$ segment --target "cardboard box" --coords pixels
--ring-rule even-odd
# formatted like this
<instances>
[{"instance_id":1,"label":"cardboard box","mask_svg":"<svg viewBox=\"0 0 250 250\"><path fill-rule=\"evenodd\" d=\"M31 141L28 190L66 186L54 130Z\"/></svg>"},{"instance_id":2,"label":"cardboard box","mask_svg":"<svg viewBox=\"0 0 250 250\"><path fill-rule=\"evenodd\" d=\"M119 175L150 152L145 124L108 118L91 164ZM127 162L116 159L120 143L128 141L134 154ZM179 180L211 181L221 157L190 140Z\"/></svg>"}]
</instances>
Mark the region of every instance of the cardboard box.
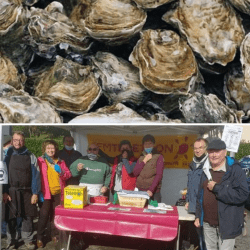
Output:
<instances>
[{"instance_id":1,"label":"cardboard box","mask_svg":"<svg viewBox=\"0 0 250 250\"><path fill-rule=\"evenodd\" d=\"M64 208L77 209L81 209L85 206L87 205L88 197L87 192L87 188L86 186L70 185L64 188Z\"/></svg>"}]
</instances>

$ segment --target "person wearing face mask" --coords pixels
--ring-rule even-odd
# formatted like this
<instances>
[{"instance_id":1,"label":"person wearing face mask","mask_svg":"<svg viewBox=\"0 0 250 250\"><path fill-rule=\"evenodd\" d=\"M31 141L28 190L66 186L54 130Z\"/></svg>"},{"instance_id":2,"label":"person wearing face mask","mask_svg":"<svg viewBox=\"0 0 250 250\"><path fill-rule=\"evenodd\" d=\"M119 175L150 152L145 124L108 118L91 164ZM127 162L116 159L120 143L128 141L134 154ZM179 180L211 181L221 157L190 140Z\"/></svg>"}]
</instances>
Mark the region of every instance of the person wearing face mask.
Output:
<instances>
[{"instance_id":1,"label":"person wearing face mask","mask_svg":"<svg viewBox=\"0 0 250 250\"><path fill-rule=\"evenodd\" d=\"M79 177L79 186L87 186L88 194L90 196L98 196L107 192L110 182L111 175L111 171L109 166L106 160L101 158L98 154L99 149L96 144L91 144L88 148L87 152L87 156L81 157L77 160L71 164L70 169L73 177Z\"/></svg>"},{"instance_id":2,"label":"person wearing face mask","mask_svg":"<svg viewBox=\"0 0 250 250\"><path fill-rule=\"evenodd\" d=\"M134 190L135 188L136 182L136 178L133 174L133 170L137 160L134 156L131 143L127 140L123 140L122 142L121 140L119 147L121 154L115 157L114 164L112 168L112 173L110 185L110 189L112 193L113 194L118 191L122 189L127 190Z\"/></svg>"},{"instance_id":3,"label":"person wearing face mask","mask_svg":"<svg viewBox=\"0 0 250 250\"><path fill-rule=\"evenodd\" d=\"M164 160L163 156L159 153L155 147L155 138L149 134L144 136L142 140L142 144L144 149L136 164L134 168L133 173L137 178L136 183L136 187L141 191L146 191L151 198L152 199L158 201L156 202L161 202L161 196L160 192L162 183L163 172L164 168Z\"/></svg>"},{"instance_id":4,"label":"person wearing face mask","mask_svg":"<svg viewBox=\"0 0 250 250\"><path fill-rule=\"evenodd\" d=\"M63 141L64 147L63 149L59 151L58 156L61 160L64 160L68 168L70 167L70 166L73 162L83 156L82 155L82 154L74 149L74 138L71 136L64 136ZM77 177L72 177L67 181L67 185L78 185L79 183L79 178Z\"/></svg>"}]
</instances>

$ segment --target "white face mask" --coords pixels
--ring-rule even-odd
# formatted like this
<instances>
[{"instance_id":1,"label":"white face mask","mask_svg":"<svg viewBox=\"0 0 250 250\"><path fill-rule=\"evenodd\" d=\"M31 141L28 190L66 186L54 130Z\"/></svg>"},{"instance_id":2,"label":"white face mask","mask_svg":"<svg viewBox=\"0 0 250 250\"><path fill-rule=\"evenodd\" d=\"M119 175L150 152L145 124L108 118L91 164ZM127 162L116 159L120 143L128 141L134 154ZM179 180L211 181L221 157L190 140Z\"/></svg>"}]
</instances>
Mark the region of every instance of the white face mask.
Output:
<instances>
[{"instance_id":1,"label":"white face mask","mask_svg":"<svg viewBox=\"0 0 250 250\"><path fill-rule=\"evenodd\" d=\"M69 151L73 149L73 146L70 146L64 145L65 149Z\"/></svg>"},{"instance_id":2,"label":"white face mask","mask_svg":"<svg viewBox=\"0 0 250 250\"><path fill-rule=\"evenodd\" d=\"M96 154L88 153L87 154L87 155L90 161L91 159L92 161L97 159L97 155Z\"/></svg>"}]
</instances>

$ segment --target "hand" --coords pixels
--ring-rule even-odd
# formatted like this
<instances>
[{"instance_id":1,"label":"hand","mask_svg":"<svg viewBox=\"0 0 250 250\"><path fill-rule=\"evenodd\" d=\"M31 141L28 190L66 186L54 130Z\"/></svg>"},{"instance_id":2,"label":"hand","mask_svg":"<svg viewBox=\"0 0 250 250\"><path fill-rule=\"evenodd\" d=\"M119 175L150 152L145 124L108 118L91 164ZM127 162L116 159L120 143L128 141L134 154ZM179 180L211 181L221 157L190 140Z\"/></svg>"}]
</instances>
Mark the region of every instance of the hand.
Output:
<instances>
[{"instance_id":1,"label":"hand","mask_svg":"<svg viewBox=\"0 0 250 250\"><path fill-rule=\"evenodd\" d=\"M61 167L59 165L55 164L54 169L54 170L60 174L61 172Z\"/></svg>"},{"instance_id":2,"label":"hand","mask_svg":"<svg viewBox=\"0 0 250 250\"><path fill-rule=\"evenodd\" d=\"M217 182L211 181L209 181L207 187L210 191L212 191L216 183Z\"/></svg>"},{"instance_id":3,"label":"hand","mask_svg":"<svg viewBox=\"0 0 250 250\"><path fill-rule=\"evenodd\" d=\"M200 227L200 223L199 218L196 218L194 222L194 224L196 227Z\"/></svg>"},{"instance_id":4,"label":"hand","mask_svg":"<svg viewBox=\"0 0 250 250\"><path fill-rule=\"evenodd\" d=\"M83 169L84 165L83 163L78 163L77 168L78 171L81 171Z\"/></svg>"},{"instance_id":5,"label":"hand","mask_svg":"<svg viewBox=\"0 0 250 250\"><path fill-rule=\"evenodd\" d=\"M107 192L108 188L104 186L101 188L101 193L103 194Z\"/></svg>"},{"instance_id":6,"label":"hand","mask_svg":"<svg viewBox=\"0 0 250 250\"><path fill-rule=\"evenodd\" d=\"M127 151L124 151L122 155L122 158L128 158L128 154Z\"/></svg>"},{"instance_id":7,"label":"hand","mask_svg":"<svg viewBox=\"0 0 250 250\"><path fill-rule=\"evenodd\" d=\"M145 164L152 158L152 154L147 154L143 160L143 161Z\"/></svg>"},{"instance_id":8,"label":"hand","mask_svg":"<svg viewBox=\"0 0 250 250\"><path fill-rule=\"evenodd\" d=\"M147 190L148 195L151 197L153 196L153 193L149 190Z\"/></svg>"},{"instance_id":9,"label":"hand","mask_svg":"<svg viewBox=\"0 0 250 250\"><path fill-rule=\"evenodd\" d=\"M189 205L188 201L185 205L185 209L188 210Z\"/></svg>"},{"instance_id":10,"label":"hand","mask_svg":"<svg viewBox=\"0 0 250 250\"><path fill-rule=\"evenodd\" d=\"M9 194L5 193L3 195L3 202L6 203L9 201L11 201L11 196L10 198Z\"/></svg>"},{"instance_id":11,"label":"hand","mask_svg":"<svg viewBox=\"0 0 250 250\"><path fill-rule=\"evenodd\" d=\"M31 198L31 204L36 204L38 201L38 195L37 194L33 194Z\"/></svg>"}]
</instances>

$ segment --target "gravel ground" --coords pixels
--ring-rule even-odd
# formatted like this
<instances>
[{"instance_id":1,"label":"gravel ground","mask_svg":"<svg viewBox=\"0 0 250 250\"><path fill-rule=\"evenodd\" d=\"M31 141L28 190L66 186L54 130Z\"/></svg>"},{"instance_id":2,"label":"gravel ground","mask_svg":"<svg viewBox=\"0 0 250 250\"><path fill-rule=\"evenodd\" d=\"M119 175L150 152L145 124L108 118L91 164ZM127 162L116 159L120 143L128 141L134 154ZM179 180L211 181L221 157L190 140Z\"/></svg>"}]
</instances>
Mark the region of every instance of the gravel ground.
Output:
<instances>
[{"instance_id":1,"label":"gravel ground","mask_svg":"<svg viewBox=\"0 0 250 250\"><path fill-rule=\"evenodd\" d=\"M171 246L167 247L161 245L156 241L144 241L140 239L132 238L129 239L125 237L114 237L106 236L95 234L86 234L85 236L88 240L89 246L82 246L79 242L75 243L73 239L71 246L71 250L84 250L82 249L91 250L129 250L136 249L155 250L168 249L172 249ZM247 222L246 227L247 235L245 236L242 235L236 238L236 242L235 249L238 250L246 250L250 249L250 212L248 211L246 216ZM52 242L47 240L47 243L43 250L60 250L59 244L56 245ZM2 248L4 250L7 244L5 238L1 240ZM17 250L29 250L23 246L20 241L20 246ZM124 248L128 246L130 248Z\"/></svg>"}]
</instances>

